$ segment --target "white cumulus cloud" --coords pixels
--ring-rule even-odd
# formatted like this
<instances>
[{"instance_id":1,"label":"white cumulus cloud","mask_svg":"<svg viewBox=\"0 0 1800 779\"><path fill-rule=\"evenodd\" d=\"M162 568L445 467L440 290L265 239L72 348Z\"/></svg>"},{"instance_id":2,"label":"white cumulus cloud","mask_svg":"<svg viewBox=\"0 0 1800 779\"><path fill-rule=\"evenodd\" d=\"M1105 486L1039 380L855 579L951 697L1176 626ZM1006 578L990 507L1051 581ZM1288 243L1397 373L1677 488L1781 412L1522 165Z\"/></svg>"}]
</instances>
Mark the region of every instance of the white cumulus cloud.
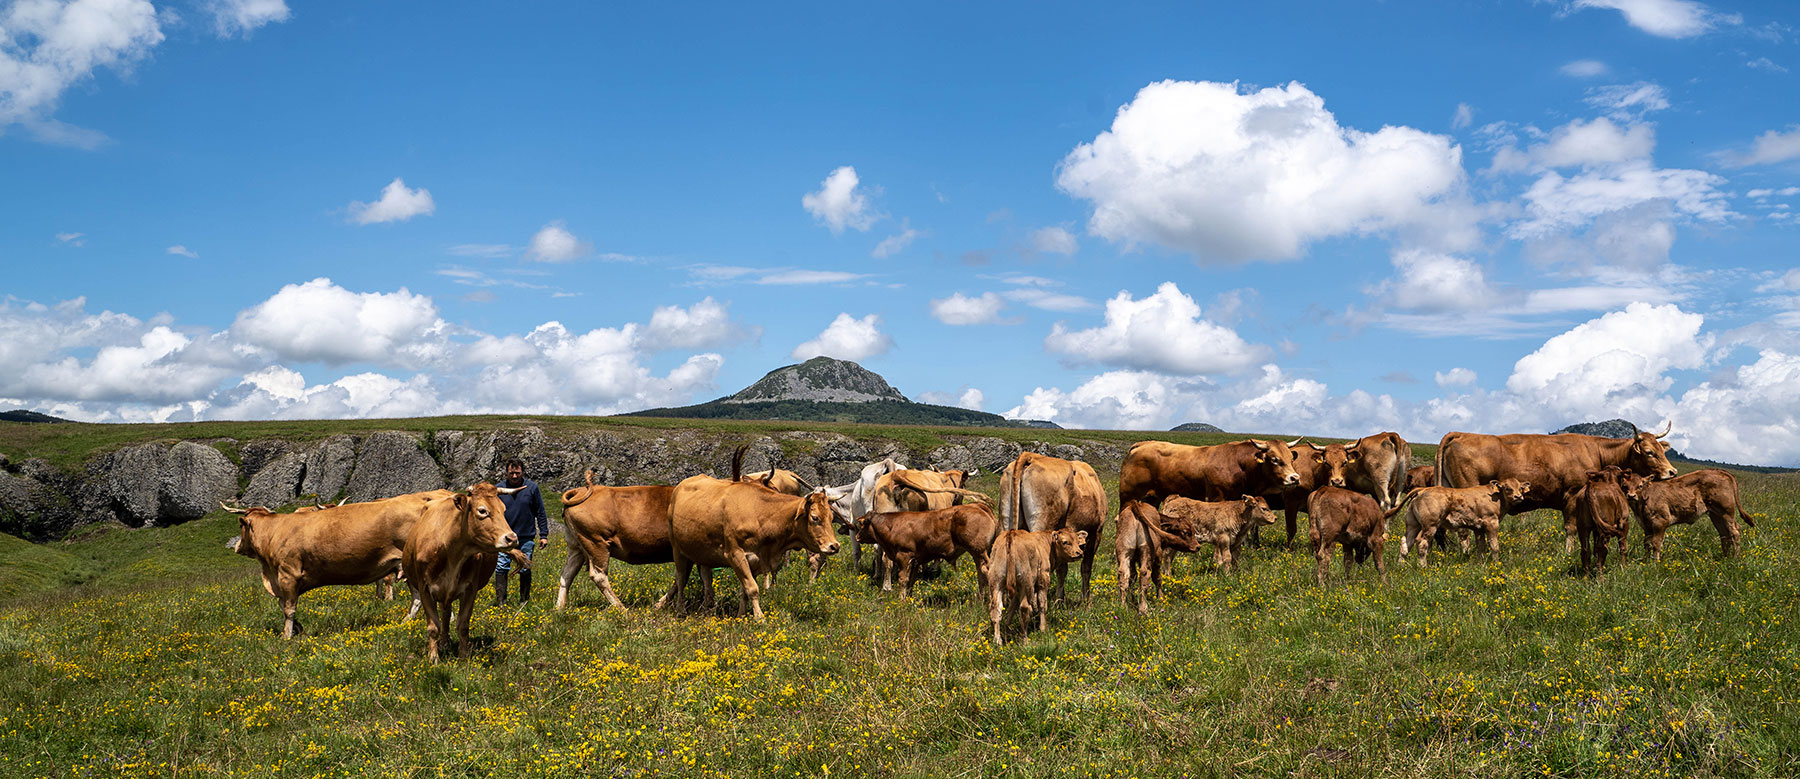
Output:
<instances>
[{"instance_id":1,"label":"white cumulus cloud","mask_svg":"<svg viewBox=\"0 0 1800 779\"><path fill-rule=\"evenodd\" d=\"M231 332L248 344L267 349L285 360L334 364L365 362L416 366L442 356L448 324L439 318L437 307L428 296L411 293L404 288L391 293L358 293L342 288L323 276L302 284L288 284L267 300L239 313Z\"/></svg>"},{"instance_id":2,"label":"white cumulus cloud","mask_svg":"<svg viewBox=\"0 0 1800 779\"><path fill-rule=\"evenodd\" d=\"M1179 375L1192 375L1237 372L1269 357L1268 347L1247 343L1233 330L1202 318L1200 306L1172 282L1163 282L1155 293L1138 301L1123 291L1106 303L1104 326L1075 332L1058 322L1044 341L1047 350L1065 355L1066 361L1076 364L1093 363Z\"/></svg>"},{"instance_id":3,"label":"white cumulus cloud","mask_svg":"<svg viewBox=\"0 0 1800 779\"><path fill-rule=\"evenodd\" d=\"M561 221L548 223L534 234L530 241L525 255L527 259L545 262L566 262L584 257L592 252L592 246L569 232Z\"/></svg>"},{"instance_id":4,"label":"white cumulus cloud","mask_svg":"<svg viewBox=\"0 0 1800 779\"><path fill-rule=\"evenodd\" d=\"M429 191L423 188L408 189L401 178L397 177L383 188L379 199L371 203L356 201L351 203L348 208L351 219L359 224L368 224L405 221L419 215L429 215L435 211L435 204Z\"/></svg>"},{"instance_id":5,"label":"white cumulus cloud","mask_svg":"<svg viewBox=\"0 0 1800 779\"><path fill-rule=\"evenodd\" d=\"M999 315L1005 304L1004 299L996 293L987 292L975 297L966 296L959 292L947 298L933 299L930 303L930 311L933 317L944 324L961 326L965 325L994 324L1002 322Z\"/></svg>"},{"instance_id":6,"label":"white cumulus cloud","mask_svg":"<svg viewBox=\"0 0 1800 779\"><path fill-rule=\"evenodd\" d=\"M1509 392L1575 418L1648 418L1656 415L1656 398L1670 387L1673 381L1665 374L1672 369L1696 369L1704 367L1713 339L1700 333L1703 315L1684 312L1674 304L1635 303L1584 323L1546 341L1542 347L1518 361L1505 386Z\"/></svg>"},{"instance_id":7,"label":"white cumulus cloud","mask_svg":"<svg viewBox=\"0 0 1800 779\"><path fill-rule=\"evenodd\" d=\"M1785 131L1769 130L1757 136L1748 152L1736 155L1726 155L1726 161L1737 166L1744 166L1777 163L1800 158L1800 124L1789 126Z\"/></svg>"},{"instance_id":8,"label":"white cumulus cloud","mask_svg":"<svg viewBox=\"0 0 1800 779\"><path fill-rule=\"evenodd\" d=\"M286 21L292 13L283 0L208 0L204 6L213 16L216 32L221 37L247 36L257 28L273 23Z\"/></svg>"},{"instance_id":9,"label":"white cumulus cloud","mask_svg":"<svg viewBox=\"0 0 1800 779\"><path fill-rule=\"evenodd\" d=\"M802 205L814 218L823 223L835 234L841 234L846 228L862 231L868 230L880 217L873 209L867 191L861 187L857 173L852 166L842 166L832 171L822 183L818 191L802 195Z\"/></svg>"},{"instance_id":10,"label":"white cumulus cloud","mask_svg":"<svg viewBox=\"0 0 1800 779\"><path fill-rule=\"evenodd\" d=\"M1203 262L1294 258L1314 241L1336 236L1415 230L1436 243L1460 247L1476 240L1472 225L1461 204L1464 181L1460 148L1447 137L1395 125L1370 133L1340 126L1321 98L1297 82L1244 94L1233 83L1163 81L1146 86L1120 110L1109 130L1071 151L1059 166L1057 184L1064 192L1092 203L1089 233L1129 246L1156 245L1190 253Z\"/></svg>"},{"instance_id":11,"label":"white cumulus cloud","mask_svg":"<svg viewBox=\"0 0 1800 779\"><path fill-rule=\"evenodd\" d=\"M104 136L57 122L51 117L63 92L103 68L125 73L164 39L155 8L146 0L20 0L0 9L0 133L13 124L21 124L41 141L91 147L104 140Z\"/></svg>"},{"instance_id":12,"label":"white cumulus cloud","mask_svg":"<svg viewBox=\"0 0 1800 779\"><path fill-rule=\"evenodd\" d=\"M1076 237L1066 229L1060 226L1049 226L1031 232L1029 246L1032 251L1045 254L1054 254L1066 256L1075 254L1079 247Z\"/></svg>"},{"instance_id":13,"label":"white cumulus cloud","mask_svg":"<svg viewBox=\"0 0 1800 779\"><path fill-rule=\"evenodd\" d=\"M1476 372L1462 367L1455 367L1447 372L1435 372L1434 377L1438 387L1466 387L1474 384L1477 378Z\"/></svg>"},{"instance_id":14,"label":"white cumulus cloud","mask_svg":"<svg viewBox=\"0 0 1800 779\"><path fill-rule=\"evenodd\" d=\"M749 328L731 320L727 304L720 303L709 296L685 309L678 306L660 306L655 309L638 342L640 348L655 351L670 349L714 348L735 344L760 335L760 328Z\"/></svg>"},{"instance_id":15,"label":"white cumulus cloud","mask_svg":"<svg viewBox=\"0 0 1800 779\"><path fill-rule=\"evenodd\" d=\"M856 319L847 313L840 313L827 328L816 337L797 346L789 355L795 360L805 360L817 356L823 356L852 361L858 361L886 353L893 345L892 339L880 330L881 318L874 313Z\"/></svg>"}]
</instances>

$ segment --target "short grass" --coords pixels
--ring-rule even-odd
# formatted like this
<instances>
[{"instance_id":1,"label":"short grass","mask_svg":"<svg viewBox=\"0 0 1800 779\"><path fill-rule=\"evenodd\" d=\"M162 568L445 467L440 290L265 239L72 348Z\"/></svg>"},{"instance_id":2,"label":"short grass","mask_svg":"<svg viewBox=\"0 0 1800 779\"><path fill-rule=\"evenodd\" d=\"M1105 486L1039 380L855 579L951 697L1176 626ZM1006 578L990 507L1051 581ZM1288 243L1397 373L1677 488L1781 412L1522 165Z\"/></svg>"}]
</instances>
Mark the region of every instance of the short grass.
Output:
<instances>
[{"instance_id":1,"label":"short grass","mask_svg":"<svg viewBox=\"0 0 1800 779\"><path fill-rule=\"evenodd\" d=\"M1499 565L1447 553L1429 570L1394 565L1384 588L1364 569L1322 591L1311 583L1311 554L1263 547L1234 578L1186 557L1168 579L1167 599L1145 618L1119 607L1111 565L1097 566L1092 600L1054 609L1049 632L998 648L988 643L968 564L920 585L912 602L871 590L840 558L813 587L790 568L767 599L764 624L719 613L670 615L647 608L669 583L668 567L614 566L614 580L631 611L608 610L592 584L579 580L568 612L550 610L563 544L544 552L532 605L476 613L473 659L424 665L422 623L400 623L403 603L374 601L367 587L315 590L300 602L309 634L292 642L279 639L279 615L247 561L221 547L236 525L224 513L164 531L111 530L60 545L3 548L8 605L0 608L0 775L13 776L1143 776L1792 776L1800 774L1800 528L1800 478L1743 475L1745 498L1761 527L1747 531L1742 558L1722 560L1710 526L1677 528L1659 564L1635 558L1596 579L1573 576L1557 521L1543 513L1508 522ZM11 590L19 570L39 571L37 585ZM731 603L736 584L721 576L720 599Z\"/></svg>"}]
</instances>

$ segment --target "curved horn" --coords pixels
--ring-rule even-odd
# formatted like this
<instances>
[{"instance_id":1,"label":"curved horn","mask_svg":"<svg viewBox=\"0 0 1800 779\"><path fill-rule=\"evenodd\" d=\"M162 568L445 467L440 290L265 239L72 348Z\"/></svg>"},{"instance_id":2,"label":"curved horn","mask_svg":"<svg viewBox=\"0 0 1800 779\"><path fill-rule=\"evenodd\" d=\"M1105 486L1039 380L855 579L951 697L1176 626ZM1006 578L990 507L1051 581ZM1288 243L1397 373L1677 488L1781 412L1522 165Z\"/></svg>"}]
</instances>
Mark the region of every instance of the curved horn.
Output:
<instances>
[{"instance_id":1,"label":"curved horn","mask_svg":"<svg viewBox=\"0 0 1800 779\"><path fill-rule=\"evenodd\" d=\"M346 497L342 499L337 503L335 507L341 507L346 504L348 501L347 495Z\"/></svg>"},{"instance_id":2,"label":"curved horn","mask_svg":"<svg viewBox=\"0 0 1800 779\"><path fill-rule=\"evenodd\" d=\"M1663 432L1655 434L1654 438L1661 439L1668 435L1672 430L1672 418L1668 420L1668 421Z\"/></svg>"},{"instance_id":3,"label":"curved horn","mask_svg":"<svg viewBox=\"0 0 1800 779\"><path fill-rule=\"evenodd\" d=\"M1348 453L1357 449L1361 441L1359 440L1343 445L1344 451Z\"/></svg>"},{"instance_id":4,"label":"curved horn","mask_svg":"<svg viewBox=\"0 0 1800 779\"><path fill-rule=\"evenodd\" d=\"M1250 441L1256 449L1266 451L1269 447L1269 443L1266 441L1258 439L1251 439Z\"/></svg>"},{"instance_id":5,"label":"curved horn","mask_svg":"<svg viewBox=\"0 0 1800 779\"><path fill-rule=\"evenodd\" d=\"M1289 447L1293 447L1297 446L1305 440L1305 436L1300 436L1302 437L1297 438L1292 441L1285 444L1285 446Z\"/></svg>"},{"instance_id":6,"label":"curved horn","mask_svg":"<svg viewBox=\"0 0 1800 779\"><path fill-rule=\"evenodd\" d=\"M222 509L234 514L246 514L251 510L247 508L235 508L220 501L219 504Z\"/></svg>"},{"instance_id":7,"label":"curved horn","mask_svg":"<svg viewBox=\"0 0 1800 779\"><path fill-rule=\"evenodd\" d=\"M496 487L496 491L500 494L507 495L513 494L525 488L521 486L512 488Z\"/></svg>"}]
</instances>

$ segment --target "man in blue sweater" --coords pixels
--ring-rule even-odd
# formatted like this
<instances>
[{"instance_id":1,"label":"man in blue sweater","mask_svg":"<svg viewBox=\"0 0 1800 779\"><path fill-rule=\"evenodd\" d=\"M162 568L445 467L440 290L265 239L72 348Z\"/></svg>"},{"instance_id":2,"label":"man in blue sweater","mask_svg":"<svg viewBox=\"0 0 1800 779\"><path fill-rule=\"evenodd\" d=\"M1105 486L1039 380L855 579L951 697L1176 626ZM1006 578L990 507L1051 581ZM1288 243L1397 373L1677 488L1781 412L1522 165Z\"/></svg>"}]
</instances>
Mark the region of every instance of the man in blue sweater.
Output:
<instances>
[{"instance_id":1,"label":"man in blue sweater","mask_svg":"<svg viewBox=\"0 0 1800 779\"><path fill-rule=\"evenodd\" d=\"M549 531L547 515L539 488L535 482L524 477L522 461L514 457L505 463L505 488L524 488L510 494L502 494L500 498L505 507L505 517L514 533L521 539L520 551L529 558L533 557L536 549L546 543ZM508 594L508 578L513 566L511 556L503 554L498 559L494 581L496 606L505 606ZM519 604L529 601L533 572L522 568L519 572Z\"/></svg>"}]
</instances>

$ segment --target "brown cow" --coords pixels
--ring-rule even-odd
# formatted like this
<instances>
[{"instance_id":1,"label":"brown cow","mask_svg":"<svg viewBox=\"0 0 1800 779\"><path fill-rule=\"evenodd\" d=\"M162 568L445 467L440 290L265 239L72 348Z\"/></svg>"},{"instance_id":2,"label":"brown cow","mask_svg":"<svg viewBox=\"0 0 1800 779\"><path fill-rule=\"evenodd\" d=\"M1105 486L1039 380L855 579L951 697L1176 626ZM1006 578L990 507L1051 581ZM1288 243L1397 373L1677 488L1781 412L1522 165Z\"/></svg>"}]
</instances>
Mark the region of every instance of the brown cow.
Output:
<instances>
[{"instance_id":1,"label":"brown cow","mask_svg":"<svg viewBox=\"0 0 1800 779\"><path fill-rule=\"evenodd\" d=\"M568 552L561 574L556 602L557 610L565 609L570 587L577 573L585 567L590 577L614 609L627 610L613 589L608 570L610 561L615 559L631 565L671 563L673 559L669 538L669 519L675 487L666 485L615 487L594 485L590 469L585 475L587 486L565 491L562 495L564 507L563 519ZM712 592L710 567L700 571L704 605L710 605Z\"/></svg>"},{"instance_id":2,"label":"brown cow","mask_svg":"<svg viewBox=\"0 0 1800 779\"><path fill-rule=\"evenodd\" d=\"M225 506L228 511L240 515L240 534L234 551L259 560L265 590L276 598L284 614L283 637L290 638L304 630L296 616L298 596L320 586L369 584L400 571L405 541L430 500L455 494L445 490L435 490L376 501L344 505L300 514L276 514L263 507L244 509Z\"/></svg>"},{"instance_id":3,"label":"brown cow","mask_svg":"<svg viewBox=\"0 0 1800 779\"><path fill-rule=\"evenodd\" d=\"M996 538L990 553L990 578L989 615L995 645L1002 644L1001 625L1009 611L1020 613L1025 635L1031 631L1031 616L1035 611L1039 632L1047 628L1048 595L1052 565L1057 559L1065 564L1081 556L1086 539L1085 532L1064 528L1037 532L1021 530L1005 531Z\"/></svg>"},{"instance_id":4,"label":"brown cow","mask_svg":"<svg viewBox=\"0 0 1800 779\"><path fill-rule=\"evenodd\" d=\"M1575 492L1568 504L1565 513L1574 517L1580 544L1581 567L1584 572L1594 571L1592 556L1597 556L1599 569L1605 570L1608 540L1616 538L1623 558L1630 517L1630 508L1619 482L1623 470L1613 465L1604 469L1588 472L1586 484Z\"/></svg>"},{"instance_id":5,"label":"brown cow","mask_svg":"<svg viewBox=\"0 0 1800 779\"><path fill-rule=\"evenodd\" d=\"M858 519L856 533L865 542L877 544L888 563L888 571L898 570L902 597L910 597L911 586L924 562L939 560L954 563L965 552L975 561L979 596L986 597L989 585L989 552L997 531L997 522L986 505L962 505L919 512L873 513ZM893 590L891 582L883 581L883 591Z\"/></svg>"},{"instance_id":6,"label":"brown cow","mask_svg":"<svg viewBox=\"0 0 1800 779\"><path fill-rule=\"evenodd\" d=\"M1342 544L1344 575L1348 578L1352 562L1361 563L1372 554L1382 583L1387 582L1383 550L1386 528L1382 510L1370 496L1339 487L1325 486L1308 497L1310 536L1316 559L1316 579L1321 587L1325 586L1326 573L1333 545Z\"/></svg>"},{"instance_id":7,"label":"brown cow","mask_svg":"<svg viewBox=\"0 0 1800 779\"><path fill-rule=\"evenodd\" d=\"M1311 443L1300 443L1298 439L1289 446L1295 457L1293 465L1298 479L1293 485L1284 485L1275 491L1264 495L1269 507L1283 512L1287 534L1286 548L1292 548L1298 533L1297 514L1305 509L1307 497L1326 481L1327 475L1325 460L1328 447L1321 447ZM1252 524L1249 530L1249 542L1254 545L1260 545L1260 525ZM1340 461L1342 457L1342 445L1331 445L1337 447L1336 456Z\"/></svg>"},{"instance_id":8,"label":"brown cow","mask_svg":"<svg viewBox=\"0 0 1800 779\"><path fill-rule=\"evenodd\" d=\"M466 659L470 655L469 622L476 595L493 576L499 553L516 549L520 540L507 523L501 489L485 482L470 487L467 492L430 501L412 531L404 547L403 564L408 582L427 619L427 658L434 664L439 661L439 643L447 636L449 624L454 621L457 632L458 657ZM529 559L512 551L517 561L529 568Z\"/></svg>"},{"instance_id":9,"label":"brown cow","mask_svg":"<svg viewBox=\"0 0 1800 779\"><path fill-rule=\"evenodd\" d=\"M1163 598L1162 572L1164 553L1173 551L1194 552L1200 547L1192 523L1182 518L1161 516L1154 506L1133 500L1122 507L1116 518L1115 557L1118 573L1120 605L1128 605L1130 593L1135 584L1140 615L1148 612L1146 591L1153 581L1157 599Z\"/></svg>"},{"instance_id":10,"label":"brown cow","mask_svg":"<svg viewBox=\"0 0 1800 779\"><path fill-rule=\"evenodd\" d=\"M746 605L759 622L763 618L756 575L767 571L773 560L791 549L799 548L832 555L840 548L833 529L833 514L829 498L820 490L803 497L783 495L758 484L730 481L699 474L677 484L671 505L669 533L676 573L674 585L655 605L660 609L679 603L692 567L732 567L744 587L740 610Z\"/></svg>"},{"instance_id":11,"label":"brown cow","mask_svg":"<svg viewBox=\"0 0 1800 779\"><path fill-rule=\"evenodd\" d=\"M742 474L737 480L745 482L757 483L783 494L799 497L813 492L816 488L793 471L782 469L773 469ZM762 587L765 592L771 589L775 577L786 565L788 554L784 553L781 557L772 562L768 572L764 576ZM815 582L822 571L826 557L815 553L808 553L809 582Z\"/></svg>"},{"instance_id":12,"label":"brown cow","mask_svg":"<svg viewBox=\"0 0 1800 779\"><path fill-rule=\"evenodd\" d=\"M1328 485L1352 489L1372 496L1383 509L1393 508L1403 493L1407 465L1410 461L1410 447L1397 433L1385 432L1344 444L1331 444L1316 452L1315 461L1320 468L1318 486Z\"/></svg>"},{"instance_id":13,"label":"brown cow","mask_svg":"<svg viewBox=\"0 0 1800 779\"><path fill-rule=\"evenodd\" d=\"M1645 534L1645 549L1650 558L1659 561L1664 536L1669 527L1676 524L1692 524L1702 515L1709 516L1719 534L1723 554L1730 557L1738 555L1741 534L1735 520L1741 517L1748 526L1755 527L1754 519L1742 510L1737 479L1729 472L1718 469L1702 469L1665 481L1653 482L1635 474L1625 474L1620 482Z\"/></svg>"},{"instance_id":14,"label":"brown cow","mask_svg":"<svg viewBox=\"0 0 1800 779\"><path fill-rule=\"evenodd\" d=\"M1498 529L1502 518L1512 512L1512 508L1525 500L1533 485L1509 477L1483 486L1459 488L1428 486L1410 490L1395 507L1386 512L1384 519L1391 518L1405 508L1407 512L1399 557L1404 561L1416 545L1418 552L1418 565L1424 568L1434 538L1446 527L1476 533L1484 538L1489 560L1494 560L1498 552Z\"/></svg>"},{"instance_id":15,"label":"brown cow","mask_svg":"<svg viewBox=\"0 0 1800 779\"><path fill-rule=\"evenodd\" d=\"M1087 462L1067 460L1024 451L1002 472L1001 527L1008 530L1022 529L1036 531L1066 528L1084 532L1086 540L1080 567L1083 601L1090 599L1092 564L1097 554L1107 510L1107 496L1095 470ZM1059 559L1053 562L1053 598L1064 600L1067 562Z\"/></svg>"},{"instance_id":16,"label":"brown cow","mask_svg":"<svg viewBox=\"0 0 1800 779\"><path fill-rule=\"evenodd\" d=\"M1405 490L1409 492L1415 489L1436 485L1436 469L1434 465L1424 465L1410 468L1406 474Z\"/></svg>"},{"instance_id":17,"label":"brown cow","mask_svg":"<svg viewBox=\"0 0 1800 779\"><path fill-rule=\"evenodd\" d=\"M1563 511L1575 491L1586 485L1586 473L1612 465L1659 480L1675 477L1676 471L1665 456L1669 445L1661 440L1672 428L1672 423L1659 435L1640 430L1632 438L1618 439L1576 434L1531 434L1489 435L1455 432L1443 436L1436 459L1437 486L1470 487L1513 477L1532 485L1532 498L1513 508L1515 514L1541 508ZM1576 539L1567 523L1566 550L1573 553Z\"/></svg>"},{"instance_id":18,"label":"brown cow","mask_svg":"<svg viewBox=\"0 0 1800 779\"><path fill-rule=\"evenodd\" d=\"M876 479L872 505L875 513L891 513L899 511L920 511L950 507L959 504L963 498L986 500L986 496L963 488L969 474L961 470L935 471L916 469L900 469L883 474Z\"/></svg>"},{"instance_id":19,"label":"brown cow","mask_svg":"<svg viewBox=\"0 0 1800 779\"><path fill-rule=\"evenodd\" d=\"M1273 523L1275 515L1264 498L1257 496L1244 496L1238 500L1218 501L1198 501L1178 496L1171 496L1163 501L1158 511L1165 519L1178 518L1194 525L1196 542L1213 544L1213 562L1218 570L1228 573L1234 569L1235 561L1241 557L1243 545L1253 528Z\"/></svg>"},{"instance_id":20,"label":"brown cow","mask_svg":"<svg viewBox=\"0 0 1800 779\"><path fill-rule=\"evenodd\" d=\"M374 582L374 592L376 599L393 601L400 573L394 572ZM340 500L337 504L330 506L317 502L310 506L301 506L294 509L292 513L297 514L304 514L342 507L348 503L347 497ZM429 495L440 492L446 495L451 494L447 491L433 491L429 493L418 493L425 495Z\"/></svg>"},{"instance_id":21,"label":"brown cow","mask_svg":"<svg viewBox=\"0 0 1800 779\"><path fill-rule=\"evenodd\" d=\"M1174 495L1200 500L1235 500L1245 495L1269 495L1299 484L1301 478L1293 466L1297 455L1289 448L1300 443L1297 438L1292 444L1273 440L1248 440L1210 446L1191 446L1158 441L1139 441L1129 449L1122 465L1119 492L1121 503L1134 500L1158 505L1164 498Z\"/></svg>"}]
</instances>

